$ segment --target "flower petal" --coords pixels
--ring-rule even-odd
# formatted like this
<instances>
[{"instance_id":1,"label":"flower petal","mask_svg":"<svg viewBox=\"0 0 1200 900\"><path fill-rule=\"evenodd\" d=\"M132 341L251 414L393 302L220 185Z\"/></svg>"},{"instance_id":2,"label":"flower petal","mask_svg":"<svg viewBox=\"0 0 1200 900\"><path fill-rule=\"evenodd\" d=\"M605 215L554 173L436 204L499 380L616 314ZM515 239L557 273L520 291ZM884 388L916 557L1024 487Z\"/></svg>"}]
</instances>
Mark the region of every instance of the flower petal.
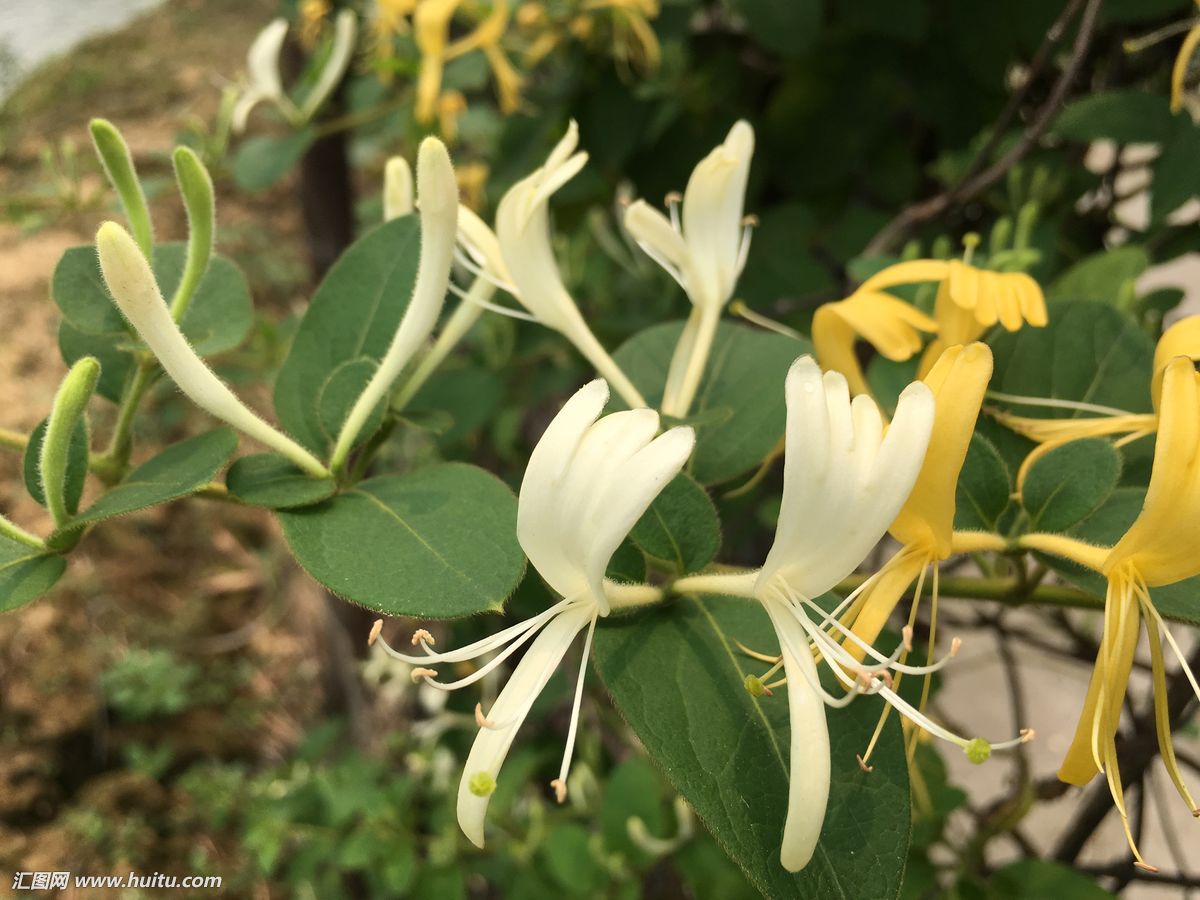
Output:
<instances>
[{"instance_id":1,"label":"flower petal","mask_svg":"<svg viewBox=\"0 0 1200 900\"><path fill-rule=\"evenodd\" d=\"M457 816L461 830L476 847L484 847L484 822L491 795L480 796L471 791L471 779L483 772L495 782L514 739L530 708L554 672L578 632L592 620L596 610L588 603L566 610L546 625L525 653L486 716L501 726L493 728L481 728L470 750L460 781L457 803Z\"/></svg>"}]
</instances>

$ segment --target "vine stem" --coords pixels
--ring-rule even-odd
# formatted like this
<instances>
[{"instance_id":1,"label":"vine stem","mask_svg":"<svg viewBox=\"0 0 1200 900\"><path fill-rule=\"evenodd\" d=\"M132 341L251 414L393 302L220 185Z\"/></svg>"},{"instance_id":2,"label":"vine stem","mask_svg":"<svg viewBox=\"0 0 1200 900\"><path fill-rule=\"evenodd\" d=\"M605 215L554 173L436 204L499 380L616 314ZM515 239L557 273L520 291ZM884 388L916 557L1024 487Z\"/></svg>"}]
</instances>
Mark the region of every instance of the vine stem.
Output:
<instances>
[{"instance_id":1,"label":"vine stem","mask_svg":"<svg viewBox=\"0 0 1200 900\"><path fill-rule=\"evenodd\" d=\"M132 425L139 405L157 373L157 364L151 357L145 357L140 360L129 384L123 393L118 410L117 418L107 449L91 461L90 469L107 484L114 484L123 477L127 470L132 449Z\"/></svg>"}]
</instances>

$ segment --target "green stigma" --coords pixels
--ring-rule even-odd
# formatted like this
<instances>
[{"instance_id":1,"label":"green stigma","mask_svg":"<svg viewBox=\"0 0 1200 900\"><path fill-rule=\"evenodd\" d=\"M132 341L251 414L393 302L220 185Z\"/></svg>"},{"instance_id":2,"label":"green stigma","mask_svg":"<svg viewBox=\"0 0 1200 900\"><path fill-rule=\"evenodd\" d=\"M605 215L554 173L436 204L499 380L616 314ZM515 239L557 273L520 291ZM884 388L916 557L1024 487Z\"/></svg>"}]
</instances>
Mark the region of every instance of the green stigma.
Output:
<instances>
[{"instance_id":1,"label":"green stigma","mask_svg":"<svg viewBox=\"0 0 1200 900\"><path fill-rule=\"evenodd\" d=\"M747 675L744 680L744 687L751 696L756 697L764 696L767 692L767 688L759 677L752 675Z\"/></svg>"},{"instance_id":2,"label":"green stigma","mask_svg":"<svg viewBox=\"0 0 1200 900\"><path fill-rule=\"evenodd\" d=\"M992 750L990 743L981 738L975 738L968 742L964 749L965 754L970 762L977 765L985 762L990 758Z\"/></svg>"},{"instance_id":3,"label":"green stigma","mask_svg":"<svg viewBox=\"0 0 1200 900\"><path fill-rule=\"evenodd\" d=\"M493 776L489 773L485 771L480 771L472 775L468 783L468 788L471 794L480 797L487 797L491 795L496 788L496 782Z\"/></svg>"}]
</instances>

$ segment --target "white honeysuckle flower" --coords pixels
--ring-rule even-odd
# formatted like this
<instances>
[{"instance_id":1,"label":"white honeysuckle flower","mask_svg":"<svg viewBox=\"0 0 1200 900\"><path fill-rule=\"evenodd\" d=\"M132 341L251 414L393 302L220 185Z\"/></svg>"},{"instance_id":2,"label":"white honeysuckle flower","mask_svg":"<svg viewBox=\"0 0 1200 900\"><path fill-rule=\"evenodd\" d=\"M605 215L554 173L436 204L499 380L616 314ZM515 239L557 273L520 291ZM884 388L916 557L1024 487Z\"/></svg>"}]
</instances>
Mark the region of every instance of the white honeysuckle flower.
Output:
<instances>
[{"instance_id":1,"label":"white honeysuckle flower","mask_svg":"<svg viewBox=\"0 0 1200 900\"><path fill-rule=\"evenodd\" d=\"M322 105L338 85L349 66L352 59L357 37L357 14L351 9L344 9L336 16L332 43L328 55L313 87L305 99L300 111L303 120L307 122L317 113Z\"/></svg>"},{"instance_id":2,"label":"white honeysuckle flower","mask_svg":"<svg viewBox=\"0 0 1200 900\"><path fill-rule=\"evenodd\" d=\"M279 453L313 476L326 477L330 473L314 456L294 441L268 424L241 402L207 365L190 345L172 316L148 262L132 237L118 223L106 222L98 229L96 243L101 270L108 289L119 309L181 391L200 407Z\"/></svg>"},{"instance_id":3,"label":"white honeysuckle flower","mask_svg":"<svg viewBox=\"0 0 1200 900\"><path fill-rule=\"evenodd\" d=\"M385 163L383 199L384 220L389 221L411 214L414 210L414 195L412 170L406 159L401 156L393 156Z\"/></svg>"},{"instance_id":4,"label":"white honeysuckle flower","mask_svg":"<svg viewBox=\"0 0 1200 900\"><path fill-rule=\"evenodd\" d=\"M280 105L289 116L296 111L284 93L280 76L280 56L288 29L288 21L283 18L277 18L263 28L252 43L247 54L247 73L248 83L234 107L231 120L233 130L237 133L244 131L250 112L260 102L269 101Z\"/></svg>"},{"instance_id":5,"label":"white honeysuckle flower","mask_svg":"<svg viewBox=\"0 0 1200 900\"><path fill-rule=\"evenodd\" d=\"M231 113L231 126L235 133L244 132L253 107L265 101L275 104L287 120L296 127L310 121L337 86L351 63L357 37L357 16L352 10L344 9L335 18L333 39L324 63L301 107L297 107L285 93L281 77L280 56L289 27L287 19L278 18L269 23L255 38L247 53L247 81Z\"/></svg>"},{"instance_id":6,"label":"white honeysuckle flower","mask_svg":"<svg viewBox=\"0 0 1200 900\"><path fill-rule=\"evenodd\" d=\"M447 290L456 240L459 204L457 184L448 152L444 144L436 138L426 137L418 150L417 177L421 238L418 272L411 298L389 346L372 377L347 416L331 456L331 467L336 471L344 464L364 424L377 404L391 387L405 366L430 335L441 311Z\"/></svg>"},{"instance_id":7,"label":"white honeysuckle flower","mask_svg":"<svg viewBox=\"0 0 1200 900\"><path fill-rule=\"evenodd\" d=\"M595 338L562 280L552 249L549 210L549 198L582 169L588 158L585 152L575 152L578 142L578 127L573 119L565 135L549 155L544 165L509 189L500 202L496 218L496 234L503 261L509 273L514 296L537 320L567 337L631 407L645 407L646 403L637 390Z\"/></svg>"},{"instance_id":8,"label":"white honeysuckle flower","mask_svg":"<svg viewBox=\"0 0 1200 900\"><path fill-rule=\"evenodd\" d=\"M627 230L647 253L674 277L695 306L722 309L729 301L745 263L749 245L749 230L744 217L745 192L754 145L754 131L746 121L738 121L730 130L725 140L698 163L689 179L682 201L682 223L679 214L677 194L668 199L671 219L641 199L626 208L624 220Z\"/></svg>"},{"instance_id":9,"label":"white honeysuckle flower","mask_svg":"<svg viewBox=\"0 0 1200 900\"><path fill-rule=\"evenodd\" d=\"M972 760L1028 739L1028 735L997 745L964 739L935 723L893 691L892 673L925 674L941 669L958 651L956 638L947 657L925 667L904 664L912 633L905 627L903 642L887 657L854 635L841 617L877 576L873 576L829 613L814 601L856 569L886 532L910 494L922 466L934 421L935 403L932 391L922 382L913 382L901 393L892 423L887 428L872 398L862 394L851 400L847 379L833 371L823 374L811 355L795 361L786 379L787 414L783 494L775 540L762 569L742 574L693 576L676 581L675 591L710 591L752 598L763 604L781 644L781 660L762 678L748 677L746 687L759 696L767 691L764 681L782 666L786 675L792 736L788 810L781 847L781 864L796 872L809 862L820 834L830 785L829 741L824 706L843 707L862 694L878 694L899 713L932 734L964 748ZM821 685L815 662L819 654L845 692L836 696ZM868 659L864 663L850 651L856 648Z\"/></svg>"},{"instance_id":10,"label":"white honeysuckle flower","mask_svg":"<svg viewBox=\"0 0 1200 900\"><path fill-rule=\"evenodd\" d=\"M678 282L693 304L693 310L672 357L664 390L663 411L677 417L686 416L700 383L721 314L732 296L737 280L745 265L750 246L751 220L744 216L745 193L754 144L754 131L746 121L736 122L723 143L711 151L693 170L682 199L682 223L677 194L668 198L670 218L641 199L629 205L624 216L625 227L641 248Z\"/></svg>"},{"instance_id":11,"label":"white honeysuckle flower","mask_svg":"<svg viewBox=\"0 0 1200 900\"><path fill-rule=\"evenodd\" d=\"M419 629L412 640L424 653L410 656L383 645L392 656L419 667L412 673L429 684L451 691L483 678L529 640L533 641L485 716L480 706L475 707L480 730L467 759L459 786L457 811L460 827L474 845L483 847L485 814L502 765L517 732L536 699L580 631L588 630L559 777L550 782L560 803L564 801L580 709L583 680L596 621L612 610L656 602L662 591L651 586L618 584L603 577L613 552L664 487L679 473L695 445L692 428L675 427L656 437L659 421L656 411L640 408L599 417L608 399L608 385L599 378L578 390L551 422L530 457L518 499L517 538L534 567L563 599L538 615L469 646L441 653L434 651L429 633ZM466 677L446 684L435 680L437 672L427 666L471 661L493 653L497 654Z\"/></svg>"}]
</instances>

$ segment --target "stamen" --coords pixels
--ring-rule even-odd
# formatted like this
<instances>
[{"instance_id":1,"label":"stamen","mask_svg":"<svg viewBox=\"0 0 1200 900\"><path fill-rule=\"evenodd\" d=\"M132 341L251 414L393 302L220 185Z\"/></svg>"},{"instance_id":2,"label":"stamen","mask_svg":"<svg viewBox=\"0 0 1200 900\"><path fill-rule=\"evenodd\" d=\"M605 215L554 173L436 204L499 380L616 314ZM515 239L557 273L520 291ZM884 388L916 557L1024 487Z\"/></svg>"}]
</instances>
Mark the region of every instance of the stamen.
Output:
<instances>
[{"instance_id":1,"label":"stamen","mask_svg":"<svg viewBox=\"0 0 1200 900\"><path fill-rule=\"evenodd\" d=\"M412 670L410 674L411 680L415 683L422 679L427 679L436 678L438 672L433 669L421 667L417 667Z\"/></svg>"},{"instance_id":2,"label":"stamen","mask_svg":"<svg viewBox=\"0 0 1200 900\"><path fill-rule=\"evenodd\" d=\"M1132 416L1136 414L1116 408L1095 404L1058 398L1044 398L1006 393L994 390L987 390L985 396L989 398L1020 405L1067 409L1091 412L1107 416Z\"/></svg>"},{"instance_id":3,"label":"stamen","mask_svg":"<svg viewBox=\"0 0 1200 900\"><path fill-rule=\"evenodd\" d=\"M561 778L556 778L549 783L554 792L557 803L561 804L565 802L568 794L568 789L565 781Z\"/></svg>"},{"instance_id":4,"label":"stamen","mask_svg":"<svg viewBox=\"0 0 1200 900\"><path fill-rule=\"evenodd\" d=\"M745 215L742 221L743 227L739 243L738 254L735 267L735 274L740 276L746 265L750 251L752 234L754 229L760 223L756 215Z\"/></svg>"},{"instance_id":5,"label":"stamen","mask_svg":"<svg viewBox=\"0 0 1200 900\"><path fill-rule=\"evenodd\" d=\"M688 287L681 272L649 243L642 241L636 241L639 247L659 266L670 275L677 285L687 293Z\"/></svg>"},{"instance_id":6,"label":"stamen","mask_svg":"<svg viewBox=\"0 0 1200 900\"><path fill-rule=\"evenodd\" d=\"M752 650L744 644L734 638L734 643L742 653L760 661L775 664L779 663L782 658L780 655L772 655Z\"/></svg>"},{"instance_id":7,"label":"stamen","mask_svg":"<svg viewBox=\"0 0 1200 900\"><path fill-rule=\"evenodd\" d=\"M856 758L861 770L865 773L869 774L874 771L874 766L868 765L862 755L856 754Z\"/></svg>"},{"instance_id":8,"label":"stamen","mask_svg":"<svg viewBox=\"0 0 1200 900\"><path fill-rule=\"evenodd\" d=\"M368 645L369 647L374 645L380 634L383 626L383 619L377 619L372 625L368 638Z\"/></svg>"},{"instance_id":9,"label":"stamen","mask_svg":"<svg viewBox=\"0 0 1200 900\"><path fill-rule=\"evenodd\" d=\"M479 297L472 292L465 290L454 283L450 281L447 286L449 290L465 302L471 303L482 308L508 317L537 323L541 321L537 316L529 312L515 309L490 302Z\"/></svg>"},{"instance_id":10,"label":"stamen","mask_svg":"<svg viewBox=\"0 0 1200 900\"><path fill-rule=\"evenodd\" d=\"M1151 873L1157 874L1160 870L1156 867L1141 860L1138 860L1134 862L1135 867Z\"/></svg>"},{"instance_id":11,"label":"stamen","mask_svg":"<svg viewBox=\"0 0 1200 900\"><path fill-rule=\"evenodd\" d=\"M801 340L803 336L796 330L752 310L741 300L735 300L728 307L731 314L736 315L757 326L793 339Z\"/></svg>"},{"instance_id":12,"label":"stamen","mask_svg":"<svg viewBox=\"0 0 1200 900\"><path fill-rule=\"evenodd\" d=\"M485 254L473 248L461 238L455 248L454 253L455 260L472 274L489 282L499 289L516 296L517 292L516 288L499 278L497 274L491 270L487 263L487 258ZM463 253L465 247L469 252Z\"/></svg>"},{"instance_id":13,"label":"stamen","mask_svg":"<svg viewBox=\"0 0 1200 900\"><path fill-rule=\"evenodd\" d=\"M483 715L481 702L477 702L474 711L475 720L479 728L493 729L496 727L494 722Z\"/></svg>"},{"instance_id":14,"label":"stamen","mask_svg":"<svg viewBox=\"0 0 1200 900\"><path fill-rule=\"evenodd\" d=\"M679 209L683 199L683 195L676 191L673 191L668 193L664 199L664 204L668 209L672 227L677 233L682 234Z\"/></svg>"},{"instance_id":15,"label":"stamen","mask_svg":"<svg viewBox=\"0 0 1200 900\"><path fill-rule=\"evenodd\" d=\"M423 628L419 628L413 634L411 638L411 645L416 646L419 644L433 646L436 642L432 634L427 630ZM381 620L375 624L380 627L383 625ZM377 634L377 630L373 629L373 634Z\"/></svg>"}]
</instances>

